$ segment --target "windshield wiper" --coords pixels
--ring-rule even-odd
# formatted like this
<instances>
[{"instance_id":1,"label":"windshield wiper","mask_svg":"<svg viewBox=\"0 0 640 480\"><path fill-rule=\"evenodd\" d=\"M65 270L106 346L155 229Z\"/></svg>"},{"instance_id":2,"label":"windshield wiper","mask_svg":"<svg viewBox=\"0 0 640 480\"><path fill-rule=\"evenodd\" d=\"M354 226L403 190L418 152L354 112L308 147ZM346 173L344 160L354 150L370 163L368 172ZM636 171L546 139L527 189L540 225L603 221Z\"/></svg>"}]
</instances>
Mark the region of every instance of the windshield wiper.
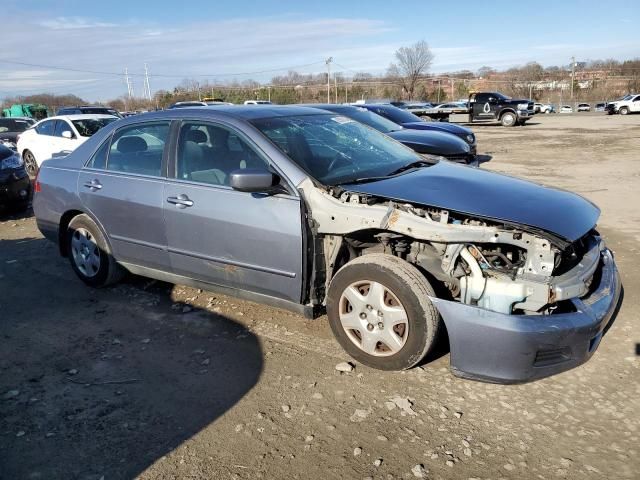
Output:
<instances>
[{"instance_id":1,"label":"windshield wiper","mask_svg":"<svg viewBox=\"0 0 640 480\"><path fill-rule=\"evenodd\" d=\"M387 177L396 175L409 170L422 167L428 166L432 166L434 164L428 161L420 160L421 161L412 162L401 167L387 174Z\"/></svg>"},{"instance_id":2,"label":"windshield wiper","mask_svg":"<svg viewBox=\"0 0 640 480\"><path fill-rule=\"evenodd\" d=\"M410 163L399 168L383 176L363 177L345 181L334 184L334 186L338 186L352 184L359 184L372 182L386 179L393 176L398 175L406 171L418 168L428 166L432 166L434 162L425 161L424 160Z\"/></svg>"}]
</instances>

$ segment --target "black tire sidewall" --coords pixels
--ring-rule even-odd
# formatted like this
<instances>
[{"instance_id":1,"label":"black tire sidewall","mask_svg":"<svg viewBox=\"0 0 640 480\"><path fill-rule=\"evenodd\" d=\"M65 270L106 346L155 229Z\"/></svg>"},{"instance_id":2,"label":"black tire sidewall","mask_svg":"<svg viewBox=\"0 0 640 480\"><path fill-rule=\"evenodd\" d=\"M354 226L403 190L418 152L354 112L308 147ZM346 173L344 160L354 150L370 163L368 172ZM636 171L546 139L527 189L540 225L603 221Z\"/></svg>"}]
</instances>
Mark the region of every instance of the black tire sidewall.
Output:
<instances>
[{"instance_id":1,"label":"black tire sidewall","mask_svg":"<svg viewBox=\"0 0 640 480\"><path fill-rule=\"evenodd\" d=\"M428 322L425 317L426 313L423 309L415 293L403 280L391 271L380 265L372 264L358 264L340 270L332 280L327 301L327 313L331 328L336 338L345 351L358 362L376 369L387 370L403 370L411 367L421 359L425 352L425 343L433 343L433 334L430 339ZM366 280L375 281L380 283L393 292L404 307L407 313L409 328L409 336L404 346L398 353L389 356L379 357L372 356L364 352L349 339L340 322L339 309L340 297L345 288L354 282Z\"/></svg>"},{"instance_id":2,"label":"black tire sidewall","mask_svg":"<svg viewBox=\"0 0 640 480\"><path fill-rule=\"evenodd\" d=\"M109 270L111 267L110 256L105 238L96 223L89 217L85 215L80 215L73 218L69 224L66 237L68 257L74 271L83 282L88 285L94 287L100 287L106 285L109 274ZM97 274L92 277L88 277L81 272L74 261L71 242L74 231L79 228L83 228L90 232L94 238L100 250L100 266Z\"/></svg>"}]
</instances>

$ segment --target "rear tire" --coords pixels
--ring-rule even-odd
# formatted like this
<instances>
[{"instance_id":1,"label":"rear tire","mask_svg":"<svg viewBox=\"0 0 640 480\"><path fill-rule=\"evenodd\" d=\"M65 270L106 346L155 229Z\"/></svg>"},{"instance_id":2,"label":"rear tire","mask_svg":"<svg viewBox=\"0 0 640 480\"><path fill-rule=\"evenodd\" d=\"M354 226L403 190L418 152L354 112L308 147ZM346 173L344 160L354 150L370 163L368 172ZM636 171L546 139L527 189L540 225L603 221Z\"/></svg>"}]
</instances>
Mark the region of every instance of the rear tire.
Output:
<instances>
[{"instance_id":1,"label":"rear tire","mask_svg":"<svg viewBox=\"0 0 640 480\"><path fill-rule=\"evenodd\" d=\"M516 115L512 112L505 112L501 117L500 119L502 126L507 127L511 127L516 126L518 122L517 119Z\"/></svg>"},{"instance_id":2,"label":"rear tire","mask_svg":"<svg viewBox=\"0 0 640 480\"><path fill-rule=\"evenodd\" d=\"M370 367L383 370L403 370L419 363L434 345L441 321L440 315L428 297L435 295L433 289L427 280L417 268L400 258L384 254L372 254L359 257L343 266L332 279L327 298L327 312L331 328L337 340L348 354L357 361Z\"/></svg>"},{"instance_id":3,"label":"rear tire","mask_svg":"<svg viewBox=\"0 0 640 480\"><path fill-rule=\"evenodd\" d=\"M97 224L88 215L82 214L72 218L67 229L67 251L72 268L78 277L86 284L93 287L103 287L117 282L123 278L125 271L115 260L112 256L105 238Z\"/></svg>"},{"instance_id":4,"label":"rear tire","mask_svg":"<svg viewBox=\"0 0 640 480\"><path fill-rule=\"evenodd\" d=\"M38 172L38 165L34 155L29 150L25 150L22 156L25 164L25 168L27 172L31 178L35 178Z\"/></svg>"}]
</instances>

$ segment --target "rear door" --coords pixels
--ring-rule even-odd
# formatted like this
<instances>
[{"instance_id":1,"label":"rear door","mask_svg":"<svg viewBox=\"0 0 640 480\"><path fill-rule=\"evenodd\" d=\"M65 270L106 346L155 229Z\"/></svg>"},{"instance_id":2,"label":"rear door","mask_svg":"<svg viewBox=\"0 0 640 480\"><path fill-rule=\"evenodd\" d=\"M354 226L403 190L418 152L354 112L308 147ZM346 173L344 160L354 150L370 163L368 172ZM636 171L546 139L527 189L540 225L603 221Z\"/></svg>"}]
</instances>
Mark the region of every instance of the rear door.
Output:
<instances>
[{"instance_id":1,"label":"rear door","mask_svg":"<svg viewBox=\"0 0 640 480\"><path fill-rule=\"evenodd\" d=\"M178 135L177 146L165 192L164 204L168 250L174 273L216 285L250 291L298 303L301 297L302 247L301 199L292 194L266 195L236 191L229 186L229 175L232 171L245 168L273 169L267 157L247 138L229 126L201 121L189 121L182 124Z\"/></svg>"},{"instance_id":2,"label":"rear door","mask_svg":"<svg viewBox=\"0 0 640 480\"><path fill-rule=\"evenodd\" d=\"M169 137L170 121L155 121L125 126L114 132L110 139L101 145L79 175L78 191L81 199L88 210L100 223L109 238L115 258L122 262L165 271L170 271L165 234L163 214L164 186L166 167L167 141Z\"/></svg>"},{"instance_id":3,"label":"rear door","mask_svg":"<svg viewBox=\"0 0 640 480\"><path fill-rule=\"evenodd\" d=\"M57 120L46 120L37 126L31 140L25 147L31 151L35 157L40 166L44 160L51 158L52 154L58 150L58 142L55 136L55 131Z\"/></svg>"}]
</instances>

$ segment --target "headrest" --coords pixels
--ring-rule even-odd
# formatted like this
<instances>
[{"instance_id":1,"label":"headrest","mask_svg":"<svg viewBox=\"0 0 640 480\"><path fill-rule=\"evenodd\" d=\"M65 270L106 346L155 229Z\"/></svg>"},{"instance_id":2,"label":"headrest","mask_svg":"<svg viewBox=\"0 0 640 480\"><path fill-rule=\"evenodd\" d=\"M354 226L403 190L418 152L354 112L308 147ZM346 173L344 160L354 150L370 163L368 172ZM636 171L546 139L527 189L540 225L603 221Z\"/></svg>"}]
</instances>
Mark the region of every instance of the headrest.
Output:
<instances>
[{"instance_id":1,"label":"headrest","mask_svg":"<svg viewBox=\"0 0 640 480\"><path fill-rule=\"evenodd\" d=\"M142 137L136 136L127 136L119 139L117 149L121 153L132 153L143 152L147 150L148 146L146 141Z\"/></svg>"},{"instance_id":2,"label":"headrest","mask_svg":"<svg viewBox=\"0 0 640 480\"><path fill-rule=\"evenodd\" d=\"M207 141L207 137L204 131L200 130L189 130L186 135L186 141L190 141L198 143L206 143Z\"/></svg>"}]
</instances>

